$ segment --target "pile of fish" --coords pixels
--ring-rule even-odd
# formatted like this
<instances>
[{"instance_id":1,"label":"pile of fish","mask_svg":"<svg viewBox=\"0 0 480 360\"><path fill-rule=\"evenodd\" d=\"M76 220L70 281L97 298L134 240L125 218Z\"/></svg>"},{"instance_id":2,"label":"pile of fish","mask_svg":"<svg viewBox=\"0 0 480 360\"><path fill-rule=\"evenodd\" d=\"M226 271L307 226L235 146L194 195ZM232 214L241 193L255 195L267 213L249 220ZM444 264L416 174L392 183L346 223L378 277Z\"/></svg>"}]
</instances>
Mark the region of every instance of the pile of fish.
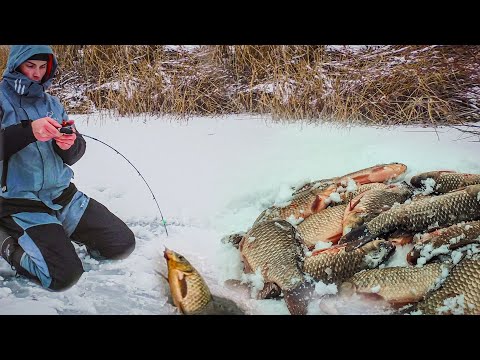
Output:
<instances>
[{"instance_id":1,"label":"pile of fish","mask_svg":"<svg viewBox=\"0 0 480 360\"><path fill-rule=\"evenodd\" d=\"M401 313L442 314L480 314L480 258L476 244L480 242L480 175L459 173L451 171L433 171L412 176L409 183L401 180L407 169L406 165L399 163L377 165L338 177L311 182L293 190L291 200L283 206L271 206L261 213L248 231L226 236L222 241L232 244L239 249L246 273L261 273L265 286L257 295L258 299L283 298L291 314L307 314L309 302L315 297L315 283L337 284L338 296L347 297L355 295L379 298ZM385 263L399 246L413 243L405 262L409 266L385 267Z\"/></svg>"}]
</instances>

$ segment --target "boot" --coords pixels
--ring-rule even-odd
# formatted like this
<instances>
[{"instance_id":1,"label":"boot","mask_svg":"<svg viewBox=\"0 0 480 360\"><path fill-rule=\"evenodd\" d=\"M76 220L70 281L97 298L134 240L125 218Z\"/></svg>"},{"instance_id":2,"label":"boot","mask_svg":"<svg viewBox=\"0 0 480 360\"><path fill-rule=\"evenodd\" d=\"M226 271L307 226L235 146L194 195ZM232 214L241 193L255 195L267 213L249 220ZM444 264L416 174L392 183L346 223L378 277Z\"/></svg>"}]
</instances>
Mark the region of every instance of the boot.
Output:
<instances>
[{"instance_id":1,"label":"boot","mask_svg":"<svg viewBox=\"0 0 480 360\"><path fill-rule=\"evenodd\" d=\"M23 250L18 243L18 241L8 234L3 227L0 227L0 255L12 266L13 266L12 262L14 253L18 253L20 249L23 254ZM21 253L20 256L21 258Z\"/></svg>"},{"instance_id":2,"label":"boot","mask_svg":"<svg viewBox=\"0 0 480 360\"><path fill-rule=\"evenodd\" d=\"M11 267L17 274L22 275L40 284L38 278L27 271L20 265L20 261L24 253L23 248L18 244L18 240L8 234L2 226L0 226L0 255L8 262Z\"/></svg>"}]
</instances>

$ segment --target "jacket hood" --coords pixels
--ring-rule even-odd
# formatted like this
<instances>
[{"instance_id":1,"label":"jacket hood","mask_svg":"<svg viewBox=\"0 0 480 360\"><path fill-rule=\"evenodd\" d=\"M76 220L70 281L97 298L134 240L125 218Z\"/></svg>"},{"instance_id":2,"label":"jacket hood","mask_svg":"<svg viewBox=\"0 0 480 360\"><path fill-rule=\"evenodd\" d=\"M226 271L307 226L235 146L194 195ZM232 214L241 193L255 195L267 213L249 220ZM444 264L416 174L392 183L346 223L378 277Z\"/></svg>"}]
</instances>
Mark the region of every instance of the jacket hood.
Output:
<instances>
[{"instance_id":1,"label":"jacket hood","mask_svg":"<svg viewBox=\"0 0 480 360\"><path fill-rule=\"evenodd\" d=\"M47 89L51 84L53 78L58 65L56 57L54 56L52 48L47 45L11 45L9 56L6 68L3 74L4 78L12 77L16 79L20 77L26 78L26 76L21 73L16 71L17 67L19 66L33 55L38 54L45 53L50 55L47 65L47 71L41 83Z\"/></svg>"}]
</instances>

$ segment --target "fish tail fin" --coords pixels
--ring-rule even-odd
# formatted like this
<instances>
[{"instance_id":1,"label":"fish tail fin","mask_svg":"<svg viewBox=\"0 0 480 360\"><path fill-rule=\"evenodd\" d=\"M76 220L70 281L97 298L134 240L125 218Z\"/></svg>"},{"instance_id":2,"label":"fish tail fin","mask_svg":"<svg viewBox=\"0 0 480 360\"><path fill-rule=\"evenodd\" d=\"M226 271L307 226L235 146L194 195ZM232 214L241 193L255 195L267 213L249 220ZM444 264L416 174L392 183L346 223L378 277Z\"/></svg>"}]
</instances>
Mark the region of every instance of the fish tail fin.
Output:
<instances>
[{"instance_id":1,"label":"fish tail fin","mask_svg":"<svg viewBox=\"0 0 480 360\"><path fill-rule=\"evenodd\" d=\"M370 242L377 238L377 237L370 234L368 235L363 237L357 240L353 241L349 243L345 246L345 251L348 252L353 251L364 246L365 245Z\"/></svg>"},{"instance_id":2,"label":"fish tail fin","mask_svg":"<svg viewBox=\"0 0 480 360\"><path fill-rule=\"evenodd\" d=\"M341 237L338 243L339 244L344 244L358 239L364 236L368 231L365 224L362 225L352 230L346 234Z\"/></svg>"},{"instance_id":3,"label":"fish tail fin","mask_svg":"<svg viewBox=\"0 0 480 360\"><path fill-rule=\"evenodd\" d=\"M351 251L358 248L375 239L377 237L370 233L367 228L365 223L342 236L338 242L338 244L344 244L349 243L345 249L347 251Z\"/></svg>"},{"instance_id":4,"label":"fish tail fin","mask_svg":"<svg viewBox=\"0 0 480 360\"><path fill-rule=\"evenodd\" d=\"M306 315L309 301L312 296L314 288L314 283L307 281L305 281L293 289L287 290L284 291L284 298L288 309L292 315Z\"/></svg>"}]
</instances>

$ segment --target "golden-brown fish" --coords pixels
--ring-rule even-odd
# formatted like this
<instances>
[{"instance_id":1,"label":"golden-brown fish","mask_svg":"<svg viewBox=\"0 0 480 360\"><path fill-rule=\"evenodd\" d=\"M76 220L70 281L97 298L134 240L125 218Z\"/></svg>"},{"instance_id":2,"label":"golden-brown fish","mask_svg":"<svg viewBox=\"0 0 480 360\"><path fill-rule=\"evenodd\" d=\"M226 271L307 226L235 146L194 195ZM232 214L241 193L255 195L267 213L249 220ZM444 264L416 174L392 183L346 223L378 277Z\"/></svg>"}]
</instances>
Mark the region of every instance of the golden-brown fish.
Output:
<instances>
[{"instance_id":1,"label":"golden-brown fish","mask_svg":"<svg viewBox=\"0 0 480 360\"><path fill-rule=\"evenodd\" d=\"M271 282L282 290L289 311L293 314L306 314L309 288L302 271L303 255L303 248L298 239L295 228L288 222L283 220L273 220L258 223L249 230L240 243L240 250L244 264L244 269L245 273L253 273L259 269L264 281L265 287L268 291L261 292L259 296L265 298L265 294L270 293L272 288Z\"/></svg>"},{"instance_id":2,"label":"golden-brown fish","mask_svg":"<svg viewBox=\"0 0 480 360\"><path fill-rule=\"evenodd\" d=\"M381 239L377 239L353 251L349 252L345 252L345 245L337 245L326 249L314 251L311 255L305 258L303 270L307 274L311 275L315 280L327 283L340 283L357 272L369 268L373 268L377 266L391 255L395 249L395 245Z\"/></svg>"},{"instance_id":3,"label":"golden-brown fish","mask_svg":"<svg viewBox=\"0 0 480 360\"><path fill-rule=\"evenodd\" d=\"M201 275L197 271L183 255L179 254L172 250L165 249L164 256L167 262L168 272L168 280L174 304L178 307L183 314L193 314L198 313L205 309L210 301L212 300L212 296L208 287Z\"/></svg>"},{"instance_id":4,"label":"golden-brown fish","mask_svg":"<svg viewBox=\"0 0 480 360\"><path fill-rule=\"evenodd\" d=\"M349 178L353 179L356 183L360 185L369 183L380 182L385 182L395 180L405 173L407 169L407 165L400 163L394 162L387 164L378 164L368 168L344 175L340 178L340 182L348 180Z\"/></svg>"},{"instance_id":5,"label":"golden-brown fish","mask_svg":"<svg viewBox=\"0 0 480 360\"><path fill-rule=\"evenodd\" d=\"M369 183L362 185L358 186L356 190L350 191L346 191L340 194L343 203L347 204L348 203L354 198L360 194L370 190L374 190L374 189L378 190L387 188L390 186L382 183Z\"/></svg>"},{"instance_id":6,"label":"golden-brown fish","mask_svg":"<svg viewBox=\"0 0 480 360\"><path fill-rule=\"evenodd\" d=\"M480 242L480 221L472 221L452 225L452 226L436 230L432 232L413 237L415 244L411 252L407 256L407 261L411 264L416 264L419 257L424 257L427 262L436 253L447 253L451 250L467 245L471 243ZM443 251L439 251L441 247L443 247Z\"/></svg>"},{"instance_id":7,"label":"golden-brown fish","mask_svg":"<svg viewBox=\"0 0 480 360\"><path fill-rule=\"evenodd\" d=\"M425 187L425 181L430 178L434 180L435 184L433 188L435 193L439 194L448 192L471 185L480 184L480 174L475 174L459 173L451 171L434 171L422 173L411 178L410 183L414 186L419 188L421 187Z\"/></svg>"},{"instance_id":8,"label":"golden-brown fish","mask_svg":"<svg viewBox=\"0 0 480 360\"><path fill-rule=\"evenodd\" d=\"M384 212L369 222L355 229L343 236L338 243L354 242L345 249L349 251L375 238L399 229L409 231L424 231L428 229L437 228L451 225L459 222L480 219L480 185L472 185L465 188L445 194L415 201L408 204L402 204L394 207Z\"/></svg>"},{"instance_id":9,"label":"golden-brown fish","mask_svg":"<svg viewBox=\"0 0 480 360\"><path fill-rule=\"evenodd\" d=\"M305 219L312 214L316 213L326 208L330 203L329 195L336 191L337 187L335 184L328 184L324 183L321 187L317 187L298 193L291 199L287 205L281 207L277 206L273 206L263 211L257 218L254 223L254 225L262 222L277 219L282 219L284 220L293 217L293 219L298 219L302 218Z\"/></svg>"},{"instance_id":10,"label":"golden-brown fish","mask_svg":"<svg viewBox=\"0 0 480 360\"><path fill-rule=\"evenodd\" d=\"M360 226L364 223L369 221L383 212L391 208L395 203L402 204L414 193L410 188L401 186L396 186L384 189L370 190L362 193L350 201L349 205L346 207L342 223L343 231L343 235Z\"/></svg>"},{"instance_id":11,"label":"golden-brown fish","mask_svg":"<svg viewBox=\"0 0 480 360\"><path fill-rule=\"evenodd\" d=\"M466 257L455 266L448 277L439 289L431 293L421 302L415 307L423 314L480 314L480 256L476 254L471 257Z\"/></svg>"},{"instance_id":12,"label":"golden-brown fish","mask_svg":"<svg viewBox=\"0 0 480 360\"><path fill-rule=\"evenodd\" d=\"M306 219L311 215L322 211L329 206L333 206L347 203L355 196L371 189L377 189L389 187L387 185L379 183L373 183L358 186L355 191L348 191L340 185L338 186L332 183L325 182L326 180L321 181L325 181L317 187L311 188L300 192L296 192L289 204L282 207L276 206L272 206L264 210L257 218L254 223L255 224L263 221L267 221L277 219L288 219L291 215L295 219ZM337 204L331 202L330 195L338 191L340 200Z\"/></svg>"},{"instance_id":13,"label":"golden-brown fish","mask_svg":"<svg viewBox=\"0 0 480 360\"><path fill-rule=\"evenodd\" d=\"M423 299L428 292L438 287L448 274L449 266L438 263L434 263L419 267L395 267L371 269L358 272L340 285L338 293L342 296L350 296L354 293L371 297L377 297L386 301L391 305L395 307L400 307L413 302L417 302Z\"/></svg>"},{"instance_id":14,"label":"golden-brown fish","mask_svg":"<svg viewBox=\"0 0 480 360\"><path fill-rule=\"evenodd\" d=\"M374 183L380 183L394 180L400 177L407 170L407 166L405 164L395 163L383 164L379 164L366 168L338 177L327 179L318 180L304 185L294 191L293 195L318 187L322 187L334 184L338 186L347 184L348 179L354 180L359 185Z\"/></svg>"},{"instance_id":15,"label":"golden-brown fish","mask_svg":"<svg viewBox=\"0 0 480 360\"><path fill-rule=\"evenodd\" d=\"M342 234L342 221L344 212L347 205L338 205L336 206L329 207L318 213L311 215L297 226L297 229L303 242L310 248L314 247L317 242L331 242L334 244L338 242Z\"/></svg>"},{"instance_id":16,"label":"golden-brown fish","mask_svg":"<svg viewBox=\"0 0 480 360\"><path fill-rule=\"evenodd\" d=\"M222 297L212 295L206 283L202 277L184 256L172 250L165 249L164 256L167 262L168 274L167 278L169 285L170 291L174 305L185 315L240 315L245 312L237 306L233 301Z\"/></svg>"},{"instance_id":17,"label":"golden-brown fish","mask_svg":"<svg viewBox=\"0 0 480 360\"><path fill-rule=\"evenodd\" d=\"M294 190L294 191L291 196L295 196L303 192L309 191L316 188L321 188L319 189L325 188L333 184L337 184L338 182L338 178L332 178L328 179L324 179L318 180L305 184Z\"/></svg>"}]
</instances>

